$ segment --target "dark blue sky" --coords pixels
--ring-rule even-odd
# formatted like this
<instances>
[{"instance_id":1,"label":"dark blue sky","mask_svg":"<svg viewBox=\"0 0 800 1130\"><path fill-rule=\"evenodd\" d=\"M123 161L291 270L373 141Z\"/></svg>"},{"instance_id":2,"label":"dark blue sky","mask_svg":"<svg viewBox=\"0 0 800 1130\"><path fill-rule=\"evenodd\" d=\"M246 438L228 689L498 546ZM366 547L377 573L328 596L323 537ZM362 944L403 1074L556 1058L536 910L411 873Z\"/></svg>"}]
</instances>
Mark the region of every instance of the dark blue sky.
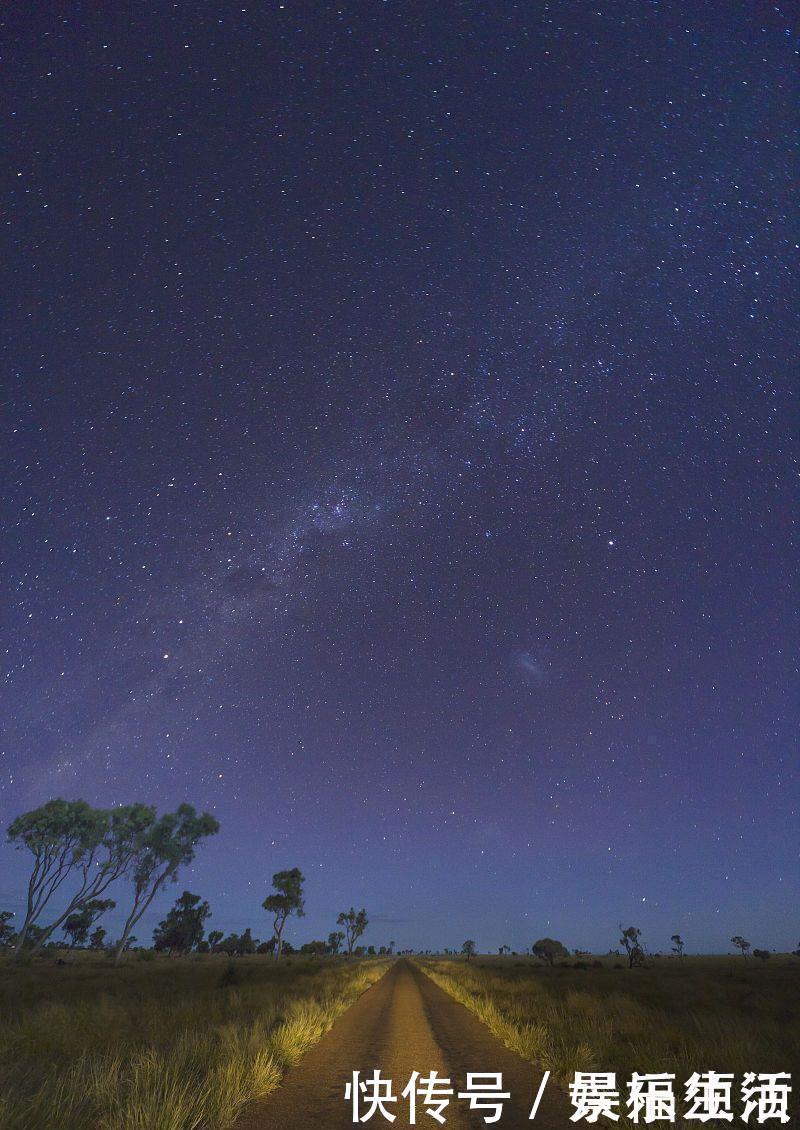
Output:
<instances>
[{"instance_id":1,"label":"dark blue sky","mask_svg":"<svg viewBox=\"0 0 800 1130\"><path fill-rule=\"evenodd\" d=\"M792 305L795 45L784 5L724 3L250 4L12 5L4 11L4 92L11 157L6 185L3 570L7 580L0 813L3 822L54 795L172 807L184 799L214 812L223 827L151 919L186 885L211 900L214 928L270 933L261 905L274 870L299 865L307 877L307 917L290 940L327 935L340 908L365 905L374 922L364 941L412 946L524 946L545 933L602 952L617 943L617 922L636 923L654 951L679 930L690 949L725 949L733 932L771 949L798 944L798 858L794 572L790 520L796 462L796 309ZM3 847L0 904L19 910L24 878L21 858Z\"/></svg>"}]
</instances>

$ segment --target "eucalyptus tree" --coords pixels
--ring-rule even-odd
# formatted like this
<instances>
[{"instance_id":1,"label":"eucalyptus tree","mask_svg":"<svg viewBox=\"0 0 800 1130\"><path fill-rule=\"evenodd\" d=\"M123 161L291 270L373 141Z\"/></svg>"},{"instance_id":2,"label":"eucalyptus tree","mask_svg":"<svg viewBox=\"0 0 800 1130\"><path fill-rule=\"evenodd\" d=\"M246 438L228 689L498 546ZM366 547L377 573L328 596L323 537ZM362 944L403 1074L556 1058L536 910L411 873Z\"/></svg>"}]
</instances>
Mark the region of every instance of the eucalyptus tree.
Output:
<instances>
[{"instance_id":1,"label":"eucalyptus tree","mask_svg":"<svg viewBox=\"0 0 800 1130\"><path fill-rule=\"evenodd\" d=\"M98 919L109 909L113 909L117 905L113 899L94 899L86 903L78 910L72 913L63 923L62 930L70 939L70 948L76 948L83 947L86 943L90 930Z\"/></svg>"},{"instance_id":2,"label":"eucalyptus tree","mask_svg":"<svg viewBox=\"0 0 800 1130\"><path fill-rule=\"evenodd\" d=\"M748 952L751 948L751 943L742 937L744 936L736 935L731 938L732 944L738 948L739 948L745 961L747 960Z\"/></svg>"},{"instance_id":3,"label":"eucalyptus tree","mask_svg":"<svg viewBox=\"0 0 800 1130\"><path fill-rule=\"evenodd\" d=\"M33 866L28 882L25 913L15 939L15 956L21 953L31 927L36 923L49 901L84 861L92 859L101 841L105 826L105 814L98 813L82 800L70 802L59 798L50 801L40 807L17 817L8 828L8 840L19 850L26 849L33 855Z\"/></svg>"},{"instance_id":4,"label":"eucalyptus tree","mask_svg":"<svg viewBox=\"0 0 800 1130\"><path fill-rule=\"evenodd\" d=\"M35 955L59 926L89 903L98 899L109 886L127 873L132 863L139 830L153 818L154 810L140 803L108 810L91 808L84 800L68 801L58 798L16 818L8 829L8 841L31 852L34 862L28 885L25 916L16 940L15 957L20 955L28 936L52 898L69 881L74 884L61 912L38 934L30 954Z\"/></svg>"},{"instance_id":5,"label":"eucalyptus tree","mask_svg":"<svg viewBox=\"0 0 800 1130\"><path fill-rule=\"evenodd\" d=\"M97 927L90 936L89 941L89 948L93 950L105 950L105 940L107 932L104 927Z\"/></svg>"},{"instance_id":6,"label":"eucalyptus tree","mask_svg":"<svg viewBox=\"0 0 800 1130\"><path fill-rule=\"evenodd\" d=\"M128 939L134 927L169 880L175 882L179 869L193 861L197 846L203 839L218 832L219 822L208 813L198 814L192 805L182 804L172 813L167 813L157 818L152 810L152 818L137 830L130 870L133 881L133 902L115 949L114 964L118 964L125 950Z\"/></svg>"},{"instance_id":7,"label":"eucalyptus tree","mask_svg":"<svg viewBox=\"0 0 800 1130\"><path fill-rule=\"evenodd\" d=\"M273 915L273 925L276 942L274 951L275 961L279 960L283 946L282 934L288 919L293 913L301 918L304 914L304 901L303 884L305 879L298 867L274 873L272 883L276 893L268 896L262 904L263 908Z\"/></svg>"},{"instance_id":8,"label":"eucalyptus tree","mask_svg":"<svg viewBox=\"0 0 800 1130\"><path fill-rule=\"evenodd\" d=\"M619 944L624 945L629 962L629 968L645 964L645 951L643 943L641 941L641 929L634 926L624 928L620 925L621 936Z\"/></svg>"},{"instance_id":9,"label":"eucalyptus tree","mask_svg":"<svg viewBox=\"0 0 800 1130\"><path fill-rule=\"evenodd\" d=\"M212 915L208 901L202 900L200 896L185 890L165 916L153 933L153 948L157 952L166 950L170 953L187 954L202 941L205 929L205 920Z\"/></svg>"},{"instance_id":10,"label":"eucalyptus tree","mask_svg":"<svg viewBox=\"0 0 800 1130\"><path fill-rule=\"evenodd\" d=\"M352 906L349 911L342 911L337 918L337 924L343 926L345 930L348 958L352 956L355 943L364 933L368 925L368 918L364 908L357 912Z\"/></svg>"},{"instance_id":11,"label":"eucalyptus tree","mask_svg":"<svg viewBox=\"0 0 800 1130\"><path fill-rule=\"evenodd\" d=\"M330 952L333 956L337 955L345 938L345 934L341 931L334 931L330 933L329 932L327 944Z\"/></svg>"},{"instance_id":12,"label":"eucalyptus tree","mask_svg":"<svg viewBox=\"0 0 800 1130\"><path fill-rule=\"evenodd\" d=\"M532 944L531 951L533 955L544 961L552 967L558 958L564 958L569 956L569 952L565 946L560 941L547 937L538 940Z\"/></svg>"}]
</instances>

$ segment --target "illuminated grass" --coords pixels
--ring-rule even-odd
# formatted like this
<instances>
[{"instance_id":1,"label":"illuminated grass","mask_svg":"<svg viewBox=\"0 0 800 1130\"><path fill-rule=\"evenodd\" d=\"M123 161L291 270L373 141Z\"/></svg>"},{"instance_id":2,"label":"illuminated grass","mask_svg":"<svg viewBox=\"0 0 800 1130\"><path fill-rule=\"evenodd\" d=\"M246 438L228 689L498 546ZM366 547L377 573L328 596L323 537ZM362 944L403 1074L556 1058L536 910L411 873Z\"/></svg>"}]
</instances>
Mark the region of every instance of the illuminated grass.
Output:
<instances>
[{"instance_id":1,"label":"illuminated grass","mask_svg":"<svg viewBox=\"0 0 800 1130\"><path fill-rule=\"evenodd\" d=\"M479 958L470 962L418 958L418 964L434 982L474 1013L502 1043L539 1068L552 1070L555 1079L566 1085L577 1071L615 1071L622 1084L635 1072L675 1072L679 1097L684 1080L695 1071L734 1071L738 1081L745 1072L797 1071L800 1059L800 961L780 957L764 968L733 958L688 958L681 962L665 960L645 969L618 969L608 960L591 969L547 968L526 960ZM629 1124L623 1116L617 1126Z\"/></svg>"},{"instance_id":2,"label":"illuminated grass","mask_svg":"<svg viewBox=\"0 0 800 1130\"><path fill-rule=\"evenodd\" d=\"M220 1130L230 1127L248 1104L276 1088L285 1069L298 1061L356 998L385 972L388 962L291 961L277 967L269 958L248 958L236 963L238 984L225 985L226 960L210 959L130 963L117 971L87 960L66 968L38 965L23 970L0 965L0 1125L6 1130Z\"/></svg>"}]
</instances>

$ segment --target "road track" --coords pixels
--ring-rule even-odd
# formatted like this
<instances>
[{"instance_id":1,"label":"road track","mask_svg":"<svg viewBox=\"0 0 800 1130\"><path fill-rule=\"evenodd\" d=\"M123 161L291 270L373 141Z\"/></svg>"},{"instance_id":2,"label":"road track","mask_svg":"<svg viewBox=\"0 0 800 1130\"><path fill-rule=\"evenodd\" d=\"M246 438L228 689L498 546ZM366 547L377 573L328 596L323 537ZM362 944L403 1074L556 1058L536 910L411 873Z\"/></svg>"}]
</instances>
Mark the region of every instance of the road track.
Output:
<instances>
[{"instance_id":1,"label":"road track","mask_svg":"<svg viewBox=\"0 0 800 1130\"><path fill-rule=\"evenodd\" d=\"M387 1106L397 1117L392 1124L377 1112L365 1125L372 1129L393 1127L397 1130L410 1126L407 1103L400 1095L414 1069L425 1076L435 1069L440 1076L448 1077L455 1092L465 1089L467 1072L502 1072L503 1090L511 1092L499 1122L490 1124L502 1130L569 1130L571 1106L550 1081L534 1121L528 1119L542 1074L497 1041L479 1020L429 979L411 962L401 958L337 1020L332 1028L285 1077L278 1090L246 1113L236 1130L343 1130L354 1125L352 1107L344 1098L345 1086L357 1069L363 1078L378 1067L383 1078L391 1079L398 1102ZM470 1111L468 1100L453 1097L444 1112L447 1130L475 1130L486 1125L480 1112ZM420 1103L415 1124L433 1130L440 1125Z\"/></svg>"}]
</instances>

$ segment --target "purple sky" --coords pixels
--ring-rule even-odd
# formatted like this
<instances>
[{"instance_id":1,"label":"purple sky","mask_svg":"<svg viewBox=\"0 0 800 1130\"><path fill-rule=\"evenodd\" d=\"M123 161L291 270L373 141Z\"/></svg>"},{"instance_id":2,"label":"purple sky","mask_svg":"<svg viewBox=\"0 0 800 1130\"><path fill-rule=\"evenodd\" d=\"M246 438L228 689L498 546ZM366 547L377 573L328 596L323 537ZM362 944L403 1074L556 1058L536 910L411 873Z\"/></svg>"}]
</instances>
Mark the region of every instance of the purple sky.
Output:
<instances>
[{"instance_id":1,"label":"purple sky","mask_svg":"<svg viewBox=\"0 0 800 1130\"><path fill-rule=\"evenodd\" d=\"M617 944L619 922L637 924L654 951L679 930L691 950L726 950L734 932L770 949L798 945L797 697L791 532L797 318L791 303L794 45L783 5L443 3L173 5L6 8L4 91L13 173L5 186L4 545L6 675L2 701L1 822L58 794L108 805L140 799L167 809L184 800L214 812L222 831L155 908L141 939L185 885L212 902L212 928L270 934L262 903L275 870L299 865L307 877L307 918L287 932L294 943L329 933L341 908L364 905L373 920L364 942L418 947L528 945L543 934L601 952ZM22 857L0 846L0 906L20 911L25 876Z\"/></svg>"}]
</instances>

